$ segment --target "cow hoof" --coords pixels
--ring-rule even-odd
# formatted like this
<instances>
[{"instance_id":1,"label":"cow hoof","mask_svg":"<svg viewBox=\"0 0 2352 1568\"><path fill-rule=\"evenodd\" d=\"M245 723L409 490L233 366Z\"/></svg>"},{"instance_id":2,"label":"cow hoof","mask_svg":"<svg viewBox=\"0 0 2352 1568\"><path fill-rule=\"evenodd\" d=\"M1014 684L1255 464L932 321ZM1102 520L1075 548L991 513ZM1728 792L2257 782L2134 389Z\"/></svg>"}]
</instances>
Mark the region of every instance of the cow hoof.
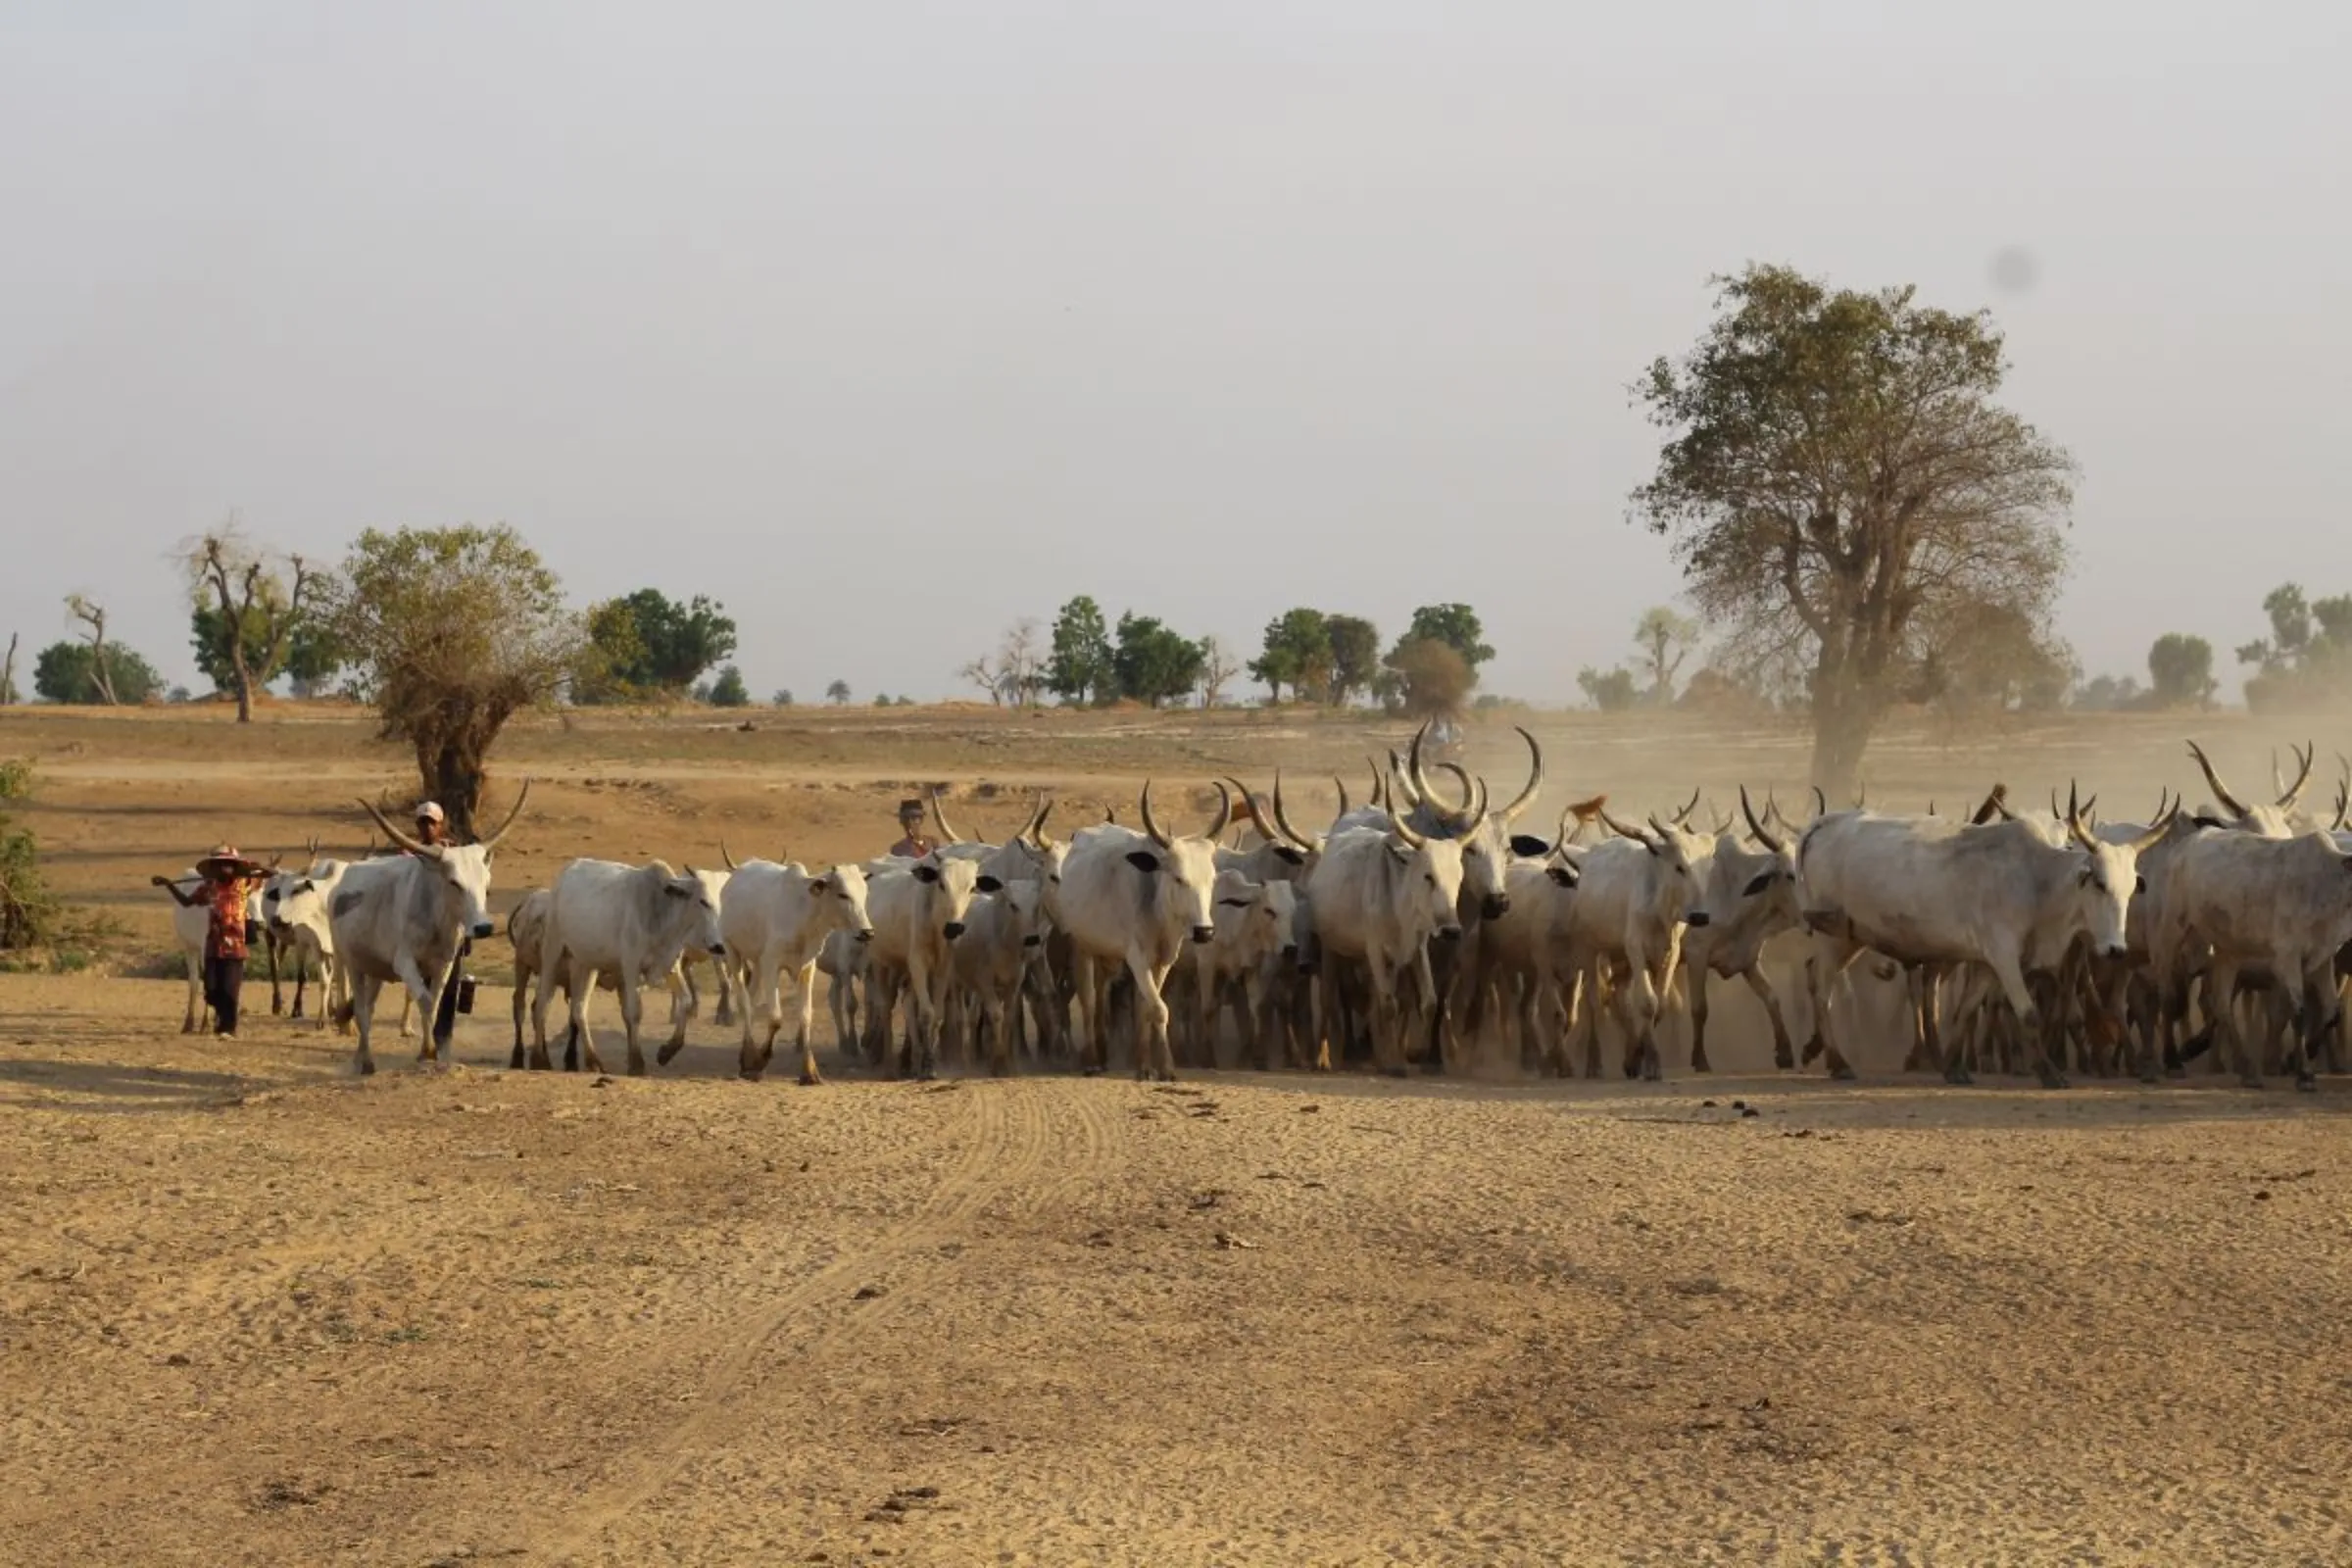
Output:
<instances>
[{"instance_id":1,"label":"cow hoof","mask_svg":"<svg viewBox=\"0 0 2352 1568\"><path fill-rule=\"evenodd\" d=\"M805 1087L813 1087L820 1086L824 1082L819 1073L812 1071L803 1071L799 1078L800 1084Z\"/></svg>"},{"instance_id":2,"label":"cow hoof","mask_svg":"<svg viewBox=\"0 0 2352 1568\"><path fill-rule=\"evenodd\" d=\"M180 1031L183 1035L197 1033L197 1026L193 1020L184 1020Z\"/></svg>"},{"instance_id":3,"label":"cow hoof","mask_svg":"<svg viewBox=\"0 0 2352 1568\"><path fill-rule=\"evenodd\" d=\"M2042 1088L2052 1090L2062 1090L2071 1087L2069 1080L2064 1074L2052 1072L2041 1075Z\"/></svg>"},{"instance_id":4,"label":"cow hoof","mask_svg":"<svg viewBox=\"0 0 2352 1568\"><path fill-rule=\"evenodd\" d=\"M1384 1069L1384 1075L1393 1078L1400 1080L1409 1078L1409 1068L1400 1065Z\"/></svg>"},{"instance_id":5,"label":"cow hoof","mask_svg":"<svg viewBox=\"0 0 2352 1568\"><path fill-rule=\"evenodd\" d=\"M376 1070L374 1063L370 1060L362 1060L358 1065L358 1072L362 1077L372 1076Z\"/></svg>"},{"instance_id":6,"label":"cow hoof","mask_svg":"<svg viewBox=\"0 0 2352 1568\"><path fill-rule=\"evenodd\" d=\"M2315 1076L2307 1073L2297 1078L2296 1087L2299 1092L2317 1094L2318 1086Z\"/></svg>"},{"instance_id":7,"label":"cow hoof","mask_svg":"<svg viewBox=\"0 0 2352 1568\"><path fill-rule=\"evenodd\" d=\"M270 1009L272 1016L282 1016L284 1011L282 1001L273 998Z\"/></svg>"},{"instance_id":8,"label":"cow hoof","mask_svg":"<svg viewBox=\"0 0 2352 1568\"><path fill-rule=\"evenodd\" d=\"M1943 1075L1944 1081L1947 1085L1965 1087L1974 1085L1973 1075L1963 1070L1947 1072Z\"/></svg>"},{"instance_id":9,"label":"cow hoof","mask_svg":"<svg viewBox=\"0 0 2352 1568\"><path fill-rule=\"evenodd\" d=\"M1842 1064L1831 1072L1832 1081L1851 1082L1858 1080L1858 1074L1852 1066Z\"/></svg>"},{"instance_id":10,"label":"cow hoof","mask_svg":"<svg viewBox=\"0 0 2352 1568\"><path fill-rule=\"evenodd\" d=\"M1089 1078L1102 1076L1105 1069L1099 1065L1087 1064L1080 1069L1082 1076Z\"/></svg>"},{"instance_id":11,"label":"cow hoof","mask_svg":"<svg viewBox=\"0 0 2352 1568\"><path fill-rule=\"evenodd\" d=\"M1694 1056L1690 1065L1690 1071L1698 1074L1711 1074L1711 1064L1702 1056Z\"/></svg>"},{"instance_id":12,"label":"cow hoof","mask_svg":"<svg viewBox=\"0 0 2352 1568\"><path fill-rule=\"evenodd\" d=\"M2239 1074L2238 1082L2241 1088L2253 1090L2262 1090L2265 1086L2260 1074Z\"/></svg>"}]
</instances>

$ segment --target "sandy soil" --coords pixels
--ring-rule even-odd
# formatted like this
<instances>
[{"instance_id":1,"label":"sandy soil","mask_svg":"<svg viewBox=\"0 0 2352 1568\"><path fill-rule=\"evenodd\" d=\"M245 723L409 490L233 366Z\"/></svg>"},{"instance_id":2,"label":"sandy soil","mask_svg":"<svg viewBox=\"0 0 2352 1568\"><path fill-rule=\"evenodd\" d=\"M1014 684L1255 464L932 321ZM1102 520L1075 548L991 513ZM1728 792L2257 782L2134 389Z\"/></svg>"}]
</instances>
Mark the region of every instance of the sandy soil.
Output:
<instances>
[{"instance_id":1,"label":"sandy soil","mask_svg":"<svg viewBox=\"0 0 2352 1568\"><path fill-rule=\"evenodd\" d=\"M234 1046L178 1036L178 984L87 974L0 977L0 1563L2338 1563L2352 1559L2352 1436L2340 1349L2352 1283L2341 1083L2311 1099L2190 1085L1953 1091L1880 1072L1859 1087L1769 1073L1636 1087L1214 1076L1160 1090L1114 1080L741 1085L718 1028L649 1081L506 1073L505 993L486 989L450 1071L348 1078L345 1044L265 1010ZM1215 767L1323 769L1362 751L1354 728L943 714L732 733L647 719L517 734L507 764L544 780L500 878L506 903L582 849L691 859L730 845L816 857L869 853L902 787L953 780L973 831L1001 829L1030 783L1124 801L1144 771L1191 784ZM152 949L166 920L142 881L224 834L251 846L359 836L349 796L398 786L400 759L352 721L276 714L245 736L206 719L0 715L0 755L36 755L57 879ZM1790 736L1554 727L1554 800L1604 787L1642 803L1747 780L1788 789L1802 753ZM2178 731L2131 721L1999 743L2019 789L2072 773L2119 793L2180 780ZM1992 771L1969 746L1897 739L1873 789L1958 797ZM2223 766L2260 781L2271 737L2223 732ZM1482 765L1513 778L1510 744L1486 736Z\"/></svg>"}]
</instances>

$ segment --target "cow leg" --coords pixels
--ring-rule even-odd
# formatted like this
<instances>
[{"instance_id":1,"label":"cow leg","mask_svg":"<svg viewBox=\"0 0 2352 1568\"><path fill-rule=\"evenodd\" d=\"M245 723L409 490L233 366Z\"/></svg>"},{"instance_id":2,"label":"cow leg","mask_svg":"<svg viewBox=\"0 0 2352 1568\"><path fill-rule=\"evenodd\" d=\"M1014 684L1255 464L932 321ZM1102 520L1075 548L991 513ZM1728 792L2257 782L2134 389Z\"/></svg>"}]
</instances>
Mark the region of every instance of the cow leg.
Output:
<instances>
[{"instance_id":1,"label":"cow leg","mask_svg":"<svg viewBox=\"0 0 2352 1568\"><path fill-rule=\"evenodd\" d=\"M511 1011L514 1036L510 1061L510 1070L523 1069L526 1060L525 1022L526 1006L524 983L534 977L517 963L511 998Z\"/></svg>"},{"instance_id":2,"label":"cow leg","mask_svg":"<svg viewBox=\"0 0 2352 1568\"><path fill-rule=\"evenodd\" d=\"M192 1034L198 1031L204 1012L209 1005L204 997L202 947L184 950L187 984L187 994L181 1033Z\"/></svg>"},{"instance_id":3,"label":"cow leg","mask_svg":"<svg viewBox=\"0 0 2352 1568\"><path fill-rule=\"evenodd\" d=\"M2299 1092L2316 1093L2318 1087L2311 1063L2325 1034L2330 1031L2333 1021L2328 1008L2333 997L2331 966L2325 966L2316 971L2305 969L2297 986L2291 1026L2292 1036L2290 1062Z\"/></svg>"},{"instance_id":4,"label":"cow leg","mask_svg":"<svg viewBox=\"0 0 2352 1568\"><path fill-rule=\"evenodd\" d=\"M718 975L718 1000L712 1020L714 1025L722 1028L735 1022L736 1007L735 995L736 987L729 981L740 977L731 974L727 966L730 960L720 959L713 966Z\"/></svg>"},{"instance_id":5,"label":"cow leg","mask_svg":"<svg viewBox=\"0 0 2352 1568\"><path fill-rule=\"evenodd\" d=\"M352 1009L357 1035L354 1058L354 1069L361 1077L372 1075L375 1069L370 1047L372 1017L382 982L373 975L362 974L354 977L352 984Z\"/></svg>"},{"instance_id":6,"label":"cow leg","mask_svg":"<svg viewBox=\"0 0 2352 1568\"><path fill-rule=\"evenodd\" d=\"M763 950L755 961L744 1004L739 1012L739 1077L755 1082L763 1072L772 1054L774 1041L781 1026L780 953L771 949Z\"/></svg>"},{"instance_id":7,"label":"cow leg","mask_svg":"<svg viewBox=\"0 0 2352 1568\"><path fill-rule=\"evenodd\" d=\"M700 989L693 978L689 960L683 956L664 978L664 987L671 1004L671 1035L657 1052L656 1063L665 1065L670 1062L687 1043L687 1023L700 1014ZM723 990L725 982L722 971L715 981Z\"/></svg>"},{"instance_id":8,"label":"cow leg","mask_svg":"<svg viewBox=\"0 0 2352 1568\"><path fill-rule=\"evenodd\" d=\"M580 969L575 958L567 985L567 1017L568 1027L587 1070L603 1075L607 1070L596 1048L588 1016L588 1010L598 983L596 971ZM570 1058L572 1045L567 1043L567 1064Z\"/></svg>"},{"instance_id":9,"label":"cow leg","mask_svg":"<svg viewBox=\"0 0 2352 1568\"><path fill-rule=\"evenodd\" d=\"M420 1064L439 1064L436 1043L429 1025L438 992L433 979L444 978L457 961L454 952L449 966L436 968L433 978L428 978L413 956L403 956L395 960L394 967L402 981L405 995L428 1022L428 1027L422 1033L417 1059Z\"/></svg>"},{"instance_id":10,"label":"cow leg","mask_svg":"<svg viewBox=\"0 0 2352 1568\"><path fill-rule=\"evenodd\" d=\"M639 978L634 969L624 965L617 975L619 991L619 1008L623 1026L626 1051L626 1074L631 1077L646 1076L647 1065L639 1044L643 1007L643 993Z\"/></svg>"},{"instance_id":11,"label":"cow leg","mask_svg":"<svg viewBox=\"0 0 2352 1568\"><path fill-rule=\"evenodd\" d=\"M1708 988L1709 974L1708 966L1701 962L1690 965L1685 972L1685 983L1688 990L1692 1038L1689 1068L1695 1073L1709 1073L1711 1069L1705 1047L1705 1038L1709 1015Z\"/></svg>"},{"instance_id":12,"label":"cow leg","mask_svg":"<svg viewBox=\"0 0 2352 1568\"><path fill-rule=\"evenodd\" d=\"M1751 963L1740 975L1765 1010L1773 1033L1775 1050L1775 1065L1784 1068L1793 1066L1793 1048L1776 990L1758 963Z\"/></svg>"},{"instance_id":13,"label":"cow leg","mask_svg":"<svg viewBox=\"0 0 2352 1568\"><path fill-rule=\"evenodd\" d=\"M539 955L533 1002L532 1020L534 1047L533 1065L545 1064L547 1050L547 1016L557 976L565 961L561 952L550 953L543 950ZM576 1046L576 1027L572 1039Z\"/></svg>"},{"instance_id":14,"label":"cow leg","mask_svg":"<svg viewBox=\"0 0 2352 1568\"><path fill-rule=\"evenodd\" d=\"M2014 953L1997 954L1989 964L2014 1014L2018 1034L2024 1043L2027 1058L2042 1087L2049 1089L2067 1088L2067 1081L2050 1056L2052 1040L2049 1019L2060 1015L2061 1009L2054 1004L2045 1008L2022 970L2020 956ZM2056 1004L2055 989L2044 975L2040 979Z\"/></svg>"}]
</instances>

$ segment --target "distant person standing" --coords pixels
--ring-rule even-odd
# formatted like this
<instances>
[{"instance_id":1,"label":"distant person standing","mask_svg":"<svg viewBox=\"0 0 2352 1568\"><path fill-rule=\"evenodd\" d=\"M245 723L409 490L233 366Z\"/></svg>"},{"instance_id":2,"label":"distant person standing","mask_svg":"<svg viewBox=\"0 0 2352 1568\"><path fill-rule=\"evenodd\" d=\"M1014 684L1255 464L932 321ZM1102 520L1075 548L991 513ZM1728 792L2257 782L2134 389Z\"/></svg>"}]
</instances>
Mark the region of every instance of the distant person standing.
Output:
<instances>
[{"instance_id":1,"label":"distant person standing","mask_svg":"<svg viewBox=\"0 0 2352 1568\"><path fill-rule=\"evenodd\" d=\"M461 939L457 956L444 979L432 1019L432 1036L437 1048L447 1048L453 1039L463 961L470 953L470 936ZM416 811L416 841L426 848L437 848L449 844L445 811L437 803L427 800L418 804Z\"/></svg>"},{"instance_id":2,"label":"distant person standing","mask_svg":"<svg viewBox=\"0 0 2352 1568\"><path fill-rule=\"evenodd\" d=\"M904 835L888 852L893 858L919 858L931 855L935 848L933 842L922 834L923 808L919 801L909 800L901 802L898 817Z\"/></svg>"},{"instance_id":3,"label":"distant person standing","mask_svg":"<svg viewBox=\"0 0 2352 1568\"><path fill-rule=\"evenodd\" d=\"M233 846L223 844L197 863L198 886L184 895L171 878L159 876L151 879L185 907L206 906L208 913L203 974L205 998L215 1014L217 1039L236 1041L243 976L251 933L247 918L249 899L270 876L269 868L241 857Z\"/></svg>"}]
</instances>

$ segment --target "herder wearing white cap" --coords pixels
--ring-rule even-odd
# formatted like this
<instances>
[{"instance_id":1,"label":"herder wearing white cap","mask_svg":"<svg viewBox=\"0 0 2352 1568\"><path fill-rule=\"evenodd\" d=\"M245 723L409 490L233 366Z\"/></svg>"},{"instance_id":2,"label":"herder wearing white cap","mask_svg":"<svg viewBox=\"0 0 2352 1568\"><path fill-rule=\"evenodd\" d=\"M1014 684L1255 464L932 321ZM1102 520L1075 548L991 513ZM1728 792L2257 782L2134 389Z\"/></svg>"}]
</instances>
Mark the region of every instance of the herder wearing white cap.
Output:
<instances>
[{"instance_id":1,"label":"herder wearing white cap","mask_svg":"<svg viewBox=\"0 0 2352 1568\"><path fill-rule=\"evenodd\" d=\"M459 989L459 977L463 969L463 960L470 952L470 938L461 941L458 956L446 978L435 1008L432 1023L433 1038L439 1048L448 1048L454 1031ZM419 803L416 809L416 840L422 847L435 847L448 843L445 811L437 803L427 800Z\"/></svg>"}]
</instances>

